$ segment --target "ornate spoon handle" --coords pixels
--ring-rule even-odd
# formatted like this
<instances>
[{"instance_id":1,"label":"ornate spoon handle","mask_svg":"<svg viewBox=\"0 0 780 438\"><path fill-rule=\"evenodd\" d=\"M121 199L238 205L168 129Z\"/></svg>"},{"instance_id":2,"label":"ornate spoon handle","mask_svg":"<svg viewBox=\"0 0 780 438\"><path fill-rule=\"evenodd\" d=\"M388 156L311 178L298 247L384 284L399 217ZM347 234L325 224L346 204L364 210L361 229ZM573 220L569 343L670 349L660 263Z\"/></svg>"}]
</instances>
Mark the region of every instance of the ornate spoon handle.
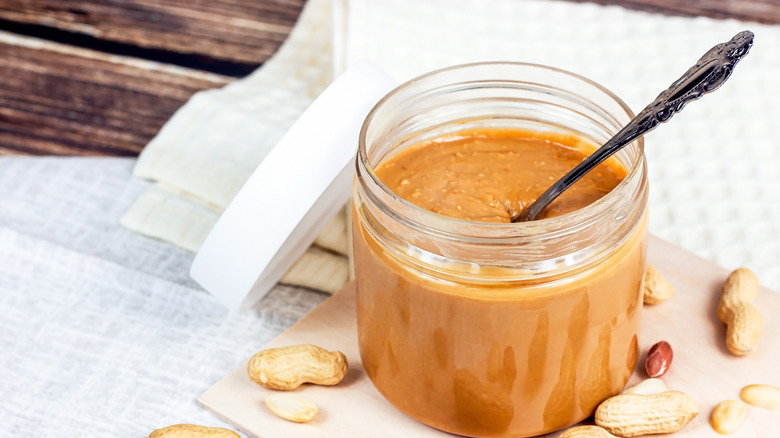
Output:
<instances>
[{"instance_id":1,"label":"ornate spoon handle","mask_svg":"<svg viewBox=\"0 0 780 438\"><path fill-rule=\"evenodd\" d=\"M688 103L719 88L729 77L738 61L747 54L753 43L754 34L749 31L742 31L725 43L718 44L703 55L683 76L673 83L607 142L545 191L540 197L511 222L533 221L542 210L565 190L596 166L637 138L656 128L659 124L667 121Z\"/></svg>"}]
</instances>

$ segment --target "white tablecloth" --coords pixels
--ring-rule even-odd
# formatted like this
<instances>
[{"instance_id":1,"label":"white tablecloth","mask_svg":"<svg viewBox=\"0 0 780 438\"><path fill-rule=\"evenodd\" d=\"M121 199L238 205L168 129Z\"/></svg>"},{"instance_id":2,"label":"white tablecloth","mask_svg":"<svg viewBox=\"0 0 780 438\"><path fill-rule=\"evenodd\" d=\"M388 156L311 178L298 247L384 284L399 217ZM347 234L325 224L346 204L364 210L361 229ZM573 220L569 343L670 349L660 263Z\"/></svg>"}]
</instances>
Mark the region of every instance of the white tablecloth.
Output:
<instances>
[{"instance_id":1,"label":"white tablecloth","mask_svg":"<svg viewBox=\"0 0 780 438\"><path fill-rule=\"evenodd\" d=\"M130 177L134 159L0 157L0 395L0 437L146 437L153 429L181 422L228 426L195 404L199 395L327 297L324 293L279 285L251 311L238 315L230 314L190 280L187 274L193 255L187 251L142 236L121 227L117 221L147 184Z\"/></svg>"}]
</instances>

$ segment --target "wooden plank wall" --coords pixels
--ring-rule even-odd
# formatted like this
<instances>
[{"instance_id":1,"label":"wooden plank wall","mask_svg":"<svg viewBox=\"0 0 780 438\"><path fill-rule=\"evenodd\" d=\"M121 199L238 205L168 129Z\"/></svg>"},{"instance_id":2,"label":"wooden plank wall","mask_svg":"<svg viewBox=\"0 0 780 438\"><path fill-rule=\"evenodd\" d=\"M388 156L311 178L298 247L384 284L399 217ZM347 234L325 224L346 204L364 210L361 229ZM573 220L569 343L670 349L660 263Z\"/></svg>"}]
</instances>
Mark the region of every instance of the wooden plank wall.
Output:
<instances>
[{"instance_id":1,"label":"wooden plank wall","mask_svg":"<svg viewBox=\"0 0 780 438\"><path fill-rule=\"evenodd\" d=\"M306 0L103 0L81 1L45 0L0 0L0 154L115 155L136 156L170 116L196 91L221 86L252 71L272 56L288 36Z\"/></svg>"},{"instance_id":2,"label":"wooden plank wall","mask_svg":"<svg viewBox=\"0 0 780 438\"><path fill-rule=\"evenodd\" d=\"M4 78L0 91L0 153L56 154L61 155L137 155L163 124L193 93L199 90L225 85L231 78L213 74L172 67L146 61L135 61L122 57L0 33L0 78Z\"/></svg>"},{"instance_id":3,"label":"wooden plank wall","mask_svg":"<svg viewBox=\"0 0 780 438\"><path fill-rule=\"evenodd\" d=\"M92 36L97 39L124 43L131 45L243 62L257 65L269 58L286 38L295 22L303 6L303 0L127 0L120 1L112 0L73 1L53 0L7 0L0 2L0 18L12 22L45 25L58 29Z\"/></svg>"}]
</instances>

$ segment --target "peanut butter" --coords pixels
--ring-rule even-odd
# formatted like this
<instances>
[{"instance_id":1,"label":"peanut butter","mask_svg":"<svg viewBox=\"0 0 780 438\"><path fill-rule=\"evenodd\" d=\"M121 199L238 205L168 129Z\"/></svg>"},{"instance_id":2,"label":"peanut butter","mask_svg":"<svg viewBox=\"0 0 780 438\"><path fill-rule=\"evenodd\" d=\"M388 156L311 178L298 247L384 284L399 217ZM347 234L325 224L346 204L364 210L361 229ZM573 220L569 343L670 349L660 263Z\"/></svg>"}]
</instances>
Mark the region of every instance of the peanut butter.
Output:
<instances>
[{"instance_id":1,"label":"peanut butter","mask_svg":"<svg viewBox=\"0 0 780 438\"><path fill-rule=\"evenodd\" d=\"M417 269L416 263L388 250L360 220L353 226L354 256L357 279L358 334L362 362L369 377L381 393L400 410L426 424L456 434L481 437L524 437L547 433L575 423L591 415L601 401L619 392L631 375L637 359L637 336L641 306L641 285L645 260L645 219L641 221L625 240L608 254L560 277L534 282L532 273L517 273L517 281L490 282L506 273L485 269L482 281L457 281ZM589 146L575 137L499 129L464 132L414 145L388 158L377 167L376 174L392 191L415 205L447 216L478 222L508 222L550 185L587 155ZM569 189L543 213L547 218L582 208L604 196L626 176L626 170L609 160Z\"/></svg>"},{"instance_id":2,"label":"peanut butter","mask_svg":"<svg viewBox=\"0 0 780 438\"><path fill-rule=\"evenodd\" d=\"M590 151L582 151L589 146L576 137L504 129L463 132L443 138L439 138L418 144L399 153L382 163L376 170L378 177L395 193L418 206L443 215L468 220L486 222L509 222L538 197L551 185L585 158ZM602 163L566 191L541 213L540 218L556 216L581 208L600 198L617 186L626 173L622 167Z\"/></svg>"}]
</instances>

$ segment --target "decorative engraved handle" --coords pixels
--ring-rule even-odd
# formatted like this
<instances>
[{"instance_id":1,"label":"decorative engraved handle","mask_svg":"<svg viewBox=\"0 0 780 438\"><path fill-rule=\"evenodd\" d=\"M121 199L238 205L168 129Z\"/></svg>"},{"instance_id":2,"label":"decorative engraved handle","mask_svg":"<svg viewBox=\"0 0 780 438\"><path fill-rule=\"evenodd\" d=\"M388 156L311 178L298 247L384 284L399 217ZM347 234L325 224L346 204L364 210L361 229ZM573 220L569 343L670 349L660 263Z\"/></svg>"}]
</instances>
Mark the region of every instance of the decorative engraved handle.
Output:
<instances>
[{"instance_id":1,"label":"decorative engraved handle","mask_svg":"<svg viewBox=\"0 0 780 438\"><path fill-rule=\"evenodd\" d=\"M738 61L747 54L753 43L754 34L749 31L743 31L734 36L730 41L716 45L701 57L697 63L692 67L679 79L657 97L654 102L641 111L636 118L622 129L614 138L620 137L622 132L632 140L652 130L660 123L666 122L677 112L681 111L686 104L720 87L729 77Z\"/></svg>"},{"instance_id":2,"label":"decorative engraved handle","mask_svg":"<svg viewBox=\"0 0 780 438\"><path fill-rule=\"evenodd\" d=\"M753 43L754 34L749 31L743 31L734 36L730 41L716 45L702 56L695 65L644 109L607 142L544 192L540 197L511 222L533 221L543 209L559 195L593 168L634 140L656 128L659 124L667 121L688 103L719 88L729 77L738 61L747 54Z\"/></svg>"}]
</instances>

